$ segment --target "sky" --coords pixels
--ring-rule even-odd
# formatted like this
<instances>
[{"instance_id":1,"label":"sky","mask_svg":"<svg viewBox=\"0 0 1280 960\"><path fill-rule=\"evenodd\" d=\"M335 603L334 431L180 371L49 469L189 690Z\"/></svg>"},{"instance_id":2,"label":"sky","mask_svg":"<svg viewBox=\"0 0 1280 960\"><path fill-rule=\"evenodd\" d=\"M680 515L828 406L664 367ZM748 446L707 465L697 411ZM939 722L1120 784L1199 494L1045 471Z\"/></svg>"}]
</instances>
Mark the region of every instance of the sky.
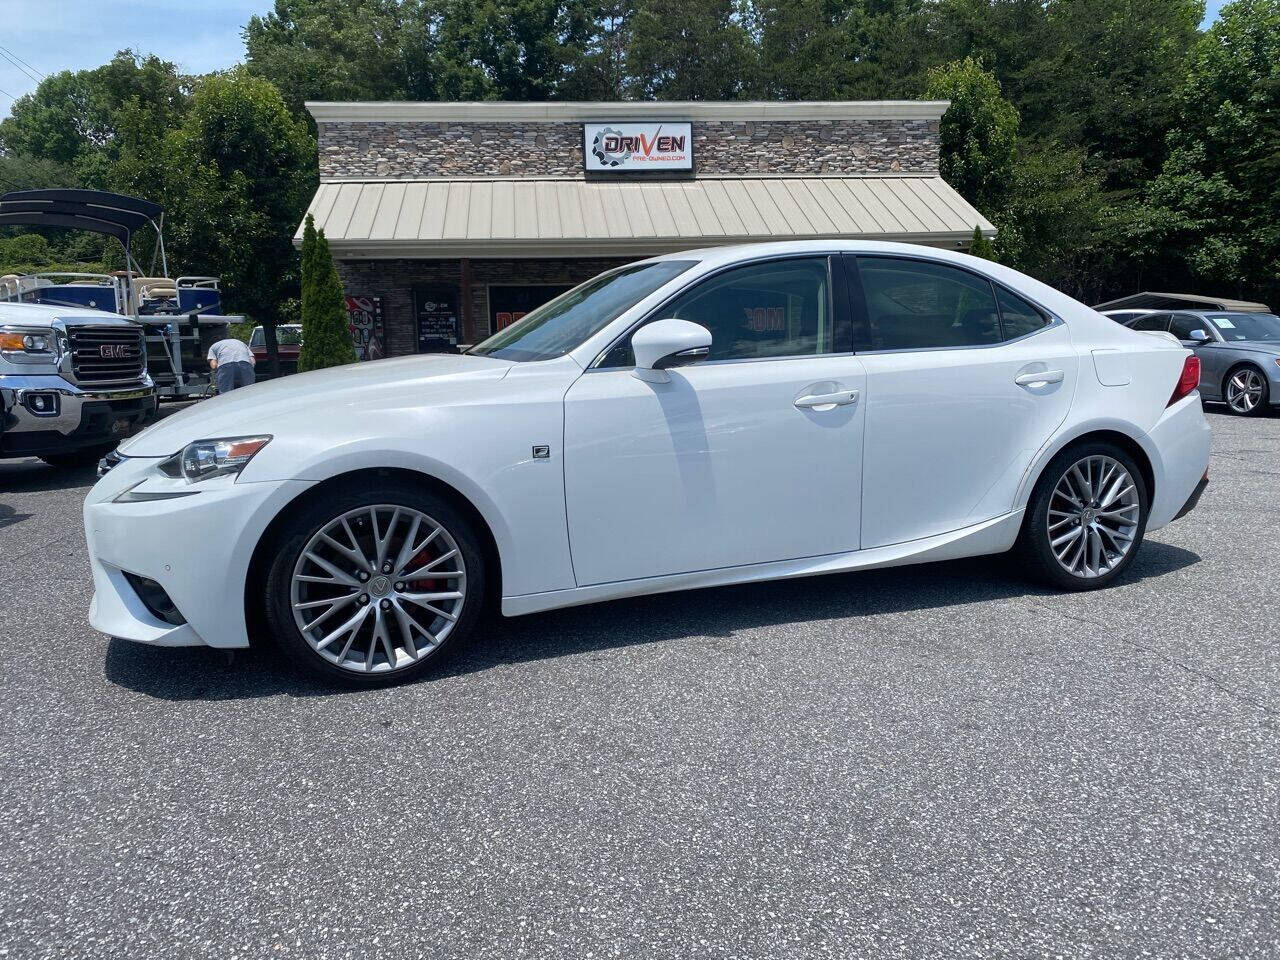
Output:
<instances>
[{"instance_id":1,"label":"sky","mask_svg":"<svg viewBox=\"0 0 1280 960\"><path fill-rule=\"evenodd\" d=\"M202 73L229 67L243 59L244 50L241 30L250 17L273 8L272 0L55 0L0 0L0 65L0 116L7 113L12 100L34 90L41 75L95 67L109 61L118 49L129 47L144 53L153 53L176 64L184 73ZM25 68L11 60L16 57L25 63Z\"/></svg>"},{"instance_id":2,"label":"sky","mask_svg":"<svg viewBox=\"0 0 1280 960\"><path fill-rule=\"evenodd\" d=\"M264 12L273 6L271 0L41 0L0 0L0 22L6 26L0 34L0 115L6 114L13 100L34 90L41 77L64 69L77 70L95 67L109 61L117 50L128 46L173 62L185 73L202 73L230 67L244 57L241 30L251 15ZM1225 0L1208 0L1206 23L1210 23Z\"/></svg>"}]
</instances>

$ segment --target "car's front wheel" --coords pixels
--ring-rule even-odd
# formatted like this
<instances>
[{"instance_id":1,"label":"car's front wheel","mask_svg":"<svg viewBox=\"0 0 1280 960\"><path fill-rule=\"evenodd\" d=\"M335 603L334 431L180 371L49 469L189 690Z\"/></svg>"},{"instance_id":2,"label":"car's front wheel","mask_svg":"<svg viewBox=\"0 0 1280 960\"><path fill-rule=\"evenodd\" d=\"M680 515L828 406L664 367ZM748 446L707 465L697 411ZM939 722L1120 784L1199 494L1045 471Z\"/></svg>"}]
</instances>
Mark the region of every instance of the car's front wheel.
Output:
<instances>
[{"instance_id":1,"label":"car's front wheel","mask_svg":"<svg viewBox=\"0 0 1280 960\"><path fill-rule=\"evenodd\" d=\"M470 520L448 500L403 481L392 480L311 499L288 519L277 541L266 582L265 612L269 629L293 659L323 674L365 684L407 680L422 673L447 650L464 641L481 609L486 580L483 553Z\"/></svg>"},{"instance_id":2,"label":"car's front wheel","mask_svg":"<svg viewBox=\"0 0 1280 960\"><path fill-rule=\"evenodd\" d=\"M1252 366L1241 366L1231 371L1227 376L1224 393L1224 398L1232 412L1244 416L1257 416L1267 407L1269 400L1268 384L1262 373Z\"/></svg>"},{"instance_id":3,"label":"car's front wheel","mask_svg":"<svg viewBox=\"0 0 1280 960\"><path fill-rule=\"evenodd\" d=\"M1115 580L1132 561L1142 541L1148 516L1149 496L1144 478L1129 452L1107 441L1089 441L1072 446L1057 455L1043 472L1029 500L1017 551L1031 576L1067 591L1103 588Z\"/></svg>"}]
</instances>

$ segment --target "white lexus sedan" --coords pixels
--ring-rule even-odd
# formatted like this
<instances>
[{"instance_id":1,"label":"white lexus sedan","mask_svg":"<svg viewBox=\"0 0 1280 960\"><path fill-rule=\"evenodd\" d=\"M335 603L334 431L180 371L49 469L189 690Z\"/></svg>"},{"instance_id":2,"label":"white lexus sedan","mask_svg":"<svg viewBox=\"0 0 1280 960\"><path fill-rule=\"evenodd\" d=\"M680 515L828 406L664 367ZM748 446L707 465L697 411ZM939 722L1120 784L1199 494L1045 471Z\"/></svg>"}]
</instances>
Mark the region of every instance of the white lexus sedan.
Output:
<instances>
[{"instance_id":1,"label":"white lexus sedan","mask_svg":"<svg viewBox=\"0 0 1280 960\"><path fill-rule=\"evenodd\" d=\"M715 248L653 258L609 271L546 304L462 355L413 356L309 373L243 389L169 417L124 443L86 500L85 519L96 591L89 618L104 633L156 646L240 647L272 637L301 665L362 682L412 678L472 632L487 599L509 616L634 595L1016 551L1026 572L1067 591L1104 587L1123 575L1148 533L1192 509L1206 483L1210 438L1197 393L1198 360L1175 342L1130 331L1044 284L991 262L924 247L879 243L814 241Z\"/></svg>"}]
</instances>

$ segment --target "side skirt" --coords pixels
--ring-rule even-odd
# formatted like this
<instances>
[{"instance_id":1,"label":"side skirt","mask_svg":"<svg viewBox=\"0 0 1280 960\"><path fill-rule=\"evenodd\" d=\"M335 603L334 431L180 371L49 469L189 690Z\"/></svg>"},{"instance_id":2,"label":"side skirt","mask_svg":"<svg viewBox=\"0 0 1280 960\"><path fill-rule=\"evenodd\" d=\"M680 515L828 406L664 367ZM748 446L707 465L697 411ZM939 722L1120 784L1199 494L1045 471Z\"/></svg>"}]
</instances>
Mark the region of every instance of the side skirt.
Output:
<instances>
[{"instance_id":1,"label":"side skirt","mask_svg":"<svg viewBox=\"0 0 1280 960\"><path fill-rule=\"evenodd\" d=\"M1016 541L1024 511L1021 507L1014 512L946 534L870 549L815 557L723 568L657 577L590 585L577 588L502 598L502 613L507 616L516 616L560 608L635 596L752 582L830 574L1000 553L1010 549Z\"/></svg>"}]
</instances>

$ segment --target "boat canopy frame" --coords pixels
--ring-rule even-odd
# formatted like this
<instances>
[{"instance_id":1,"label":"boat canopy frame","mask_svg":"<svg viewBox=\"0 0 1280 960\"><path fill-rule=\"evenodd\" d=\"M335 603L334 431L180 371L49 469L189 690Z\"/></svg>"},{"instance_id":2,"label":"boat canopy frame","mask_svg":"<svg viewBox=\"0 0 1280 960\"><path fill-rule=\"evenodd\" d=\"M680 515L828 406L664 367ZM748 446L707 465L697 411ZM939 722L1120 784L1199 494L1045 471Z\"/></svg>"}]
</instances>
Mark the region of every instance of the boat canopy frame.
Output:
<instances>
[{"instance_id":1,"label":"boat canopy frame","mask_svg":"<svg viewBox=\"0 0 1280 960\"><path fill-rule=\"evenodd\" d=\"M126 195L94 190L54 188L14 191L0 195L0 225L20 225L84 230L115 238L124 249L127 269L142 276L143 272L130 250L130 241L136 231L149 225L156 230L156 243L152 257L152 269L158 256L163 276L169 276L163 238L164 209L154 202Z\"/></svg>"}]
</instances>

